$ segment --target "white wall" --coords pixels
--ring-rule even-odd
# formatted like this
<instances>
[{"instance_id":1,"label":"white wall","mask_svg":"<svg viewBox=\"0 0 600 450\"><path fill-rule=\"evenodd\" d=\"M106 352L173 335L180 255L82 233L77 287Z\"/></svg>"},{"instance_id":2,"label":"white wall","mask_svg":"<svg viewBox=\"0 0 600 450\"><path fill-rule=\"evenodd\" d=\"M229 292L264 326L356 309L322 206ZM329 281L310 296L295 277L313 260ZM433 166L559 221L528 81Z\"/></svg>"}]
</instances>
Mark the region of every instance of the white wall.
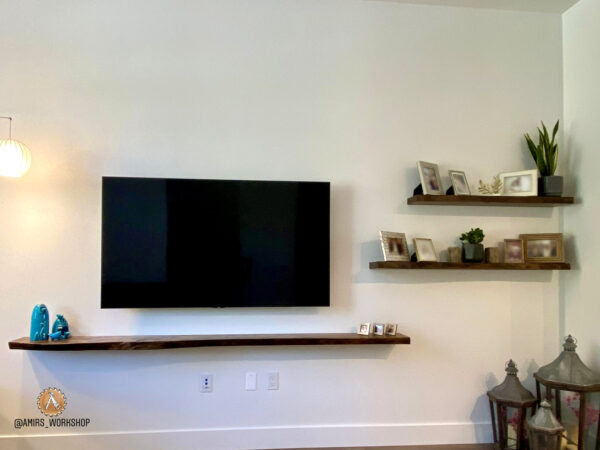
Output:
<instances>
[{"instance_id":1,"label":"white wall","mask_svg":"<svg viewBox=\"0 0 600 450\"><path fill-rule=\"evenodd\" d=\"M442 169L465 169L472 184L506 170L533 168L521 137L542 119L550 123L562 115L561 22L559 15L410 5L356 0L172 1L23 1L2 2L0 22L0 112L15 116L13 135L31 147L35 162L24 179L0 179L0 305L2 342L27 334L32 306L44 301L53 315L64 312L76 334L171 334L261 332L346 332L363 320L396 322L414 343L394 348L242 348L145 352L51 353L0 351L0 434L6 436L92 433L95 437L59 438L69 448L129 447L143 441L147 448L165 448L161 439L177 440L176 448L439 443L487 441L490 435L486 390L503 378L504 362L514 357L530 387L532 371L555 355L558 338L558 275L550 273L368 271L368 261L381 258L377 234L380 229L433 238L439 250L457 243L457 235L471 227L483 227L490 246L522 232L552 232L559 228L558 212L551 209L499 208L406 207L406 199L418 181L415 163L420 159L439 162ZM99 310L101 175L250 179L330 180L332 184L332 307L327 309L191 310ZM88 430L13 429L15 417L41 417L34 404L39 391L49 385L64 389L69 401L65 417L91 417ZM266 371L280 370L281 389L275 393L264 390ZM245 371L258 371L260 388L256 393L242 390ZM215 393L199 394L199 373L214 373ZM42 448L41 440L10 438L4 443L21 448Z\"/></svg>"},{"instance_id":2,"label":"white wall","mask_svg":"<svg viewBox=\"0 0 600 450\"><path fill-rule=\"evenodd\" d=\"M561 280L561 309L564 313L564 327L561 334L570 333L579 339L579 351L585 363L600 371L600 361L598 351L600 344L598 321L600 314L597 275L600 268L600 242L597 237L598 199L600 192L597 168L600 163L597 138L600 115L600 86L598 82L600 75L600 4L593 0L582 0L563 16L564 50L564 104L567 140L563 157L568 167L570 188L582 202L564 213L563 229L572 236L569 246L573 259L577 261L577 270L564 275Z\"/></svg>"}]
</instances>

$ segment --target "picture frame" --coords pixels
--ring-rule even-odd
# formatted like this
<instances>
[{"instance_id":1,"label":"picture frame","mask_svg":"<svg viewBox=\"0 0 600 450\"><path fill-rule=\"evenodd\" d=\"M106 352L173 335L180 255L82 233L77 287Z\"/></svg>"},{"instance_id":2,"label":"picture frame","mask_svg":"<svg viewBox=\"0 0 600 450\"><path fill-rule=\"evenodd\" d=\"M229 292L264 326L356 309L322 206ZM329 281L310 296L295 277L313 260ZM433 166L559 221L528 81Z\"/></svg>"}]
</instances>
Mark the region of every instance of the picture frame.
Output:
<instances>
[{"instance_id":1,"label":"picture frame","mask_svg":"<svg viewBox=\"0 0 600 450\"><path fill-rule=\"evenodd\" d=\"M410 255L406 238L406 235L403 233L380 231L380 238L385 261L410 261Z\"/></svg>"},{"instance_id":2,"label":"picture frame","mask_svg":"<svg viewBox=\"0 0 600 450\"><path fill-rule=\"evenodd\" d=\"M538 196L538 174L537 169L523 171L502 173L499 175L503 185L503 195L510 196Z\"/></svg>"},{"instance_id":3,"label":"picture frame","mask_svg":"<svg viewBox=\"0 0 600 450\"><path fill-rule=\"evenodd\" d=\"M434 247L432 239L422 238L414 238L413 240L415 251L417 258L417 262L424 262L428 261L437 262L438 260L437 254Z\"/></svg>"},{"instance_id":4,"label":"picture frame","mask_svg":"<svg viewBox=\"0 0 600 450\"><path fill-rule=\"evenodd\" d=\"M461 171L453 170L448 171L455 195L471 195L470 188L466 176L465 172Z\"/></svg>"},{"instance_id":5,"label":"picture frame","mask_svg":"<svg viewBox=\"0 0 600 450\"><path fill-rule=\"evenodd\" d=\"M382 323L375 323L373 326L373 334L379 336L383 336L385 332L385 325Z\"/></svg>"},{"instance_id":6,"label":"picture frame","mask_svg":"<svg viewBox=\"0 0 600 450\"><path fill-rule=\"evenodd\" d=\"M368 336L370 334L371 328L371 324L368 322L364 322L366 323L361 323L358 328L357 334L360 335Z\"/></svg>"},{"instance_id":7,"label":"picture frame","mask_svg":"<svg viewBox=\"0 0 600 450\"><path fill-rule=\"evenodd\" d=\"M536 262L540 263L549 262L565 262L564 254L563 233L547 233L545 234L522 234L518 237L523 240L525 262Z\"/></svg>"},{"instance_id":8,"label":"picture frame","mask_svg":"<svg viewBox=\"0 0 600 450\"><path fill-rule=\"evenodd\" d=\"M524 253L524 243L522 239L504 239L504 263L514 263L516 264L525 262Z\"/></svg>"},{"instance_id":9,"label":"picture frame","mask_svg":"<svg viewBox=\"0 0 600 450\"><path fill-rule=\"evenodd\" d=\"M423 194L428 195L444 195L445 193L443 189L442 181L440 176L438 164L421 161L417 163Z\"/></svg>"},{"instance_id":10,"label":"picture frame","mask_svg":"<svg viewBox=\"0 0 600 450\"><path fill-rule=\"evenodd\" d=\"M396 324L389 323L385 325L385 335L388 336L395 336L397 331L397 324Z\"/></svg>"}]
</instances>

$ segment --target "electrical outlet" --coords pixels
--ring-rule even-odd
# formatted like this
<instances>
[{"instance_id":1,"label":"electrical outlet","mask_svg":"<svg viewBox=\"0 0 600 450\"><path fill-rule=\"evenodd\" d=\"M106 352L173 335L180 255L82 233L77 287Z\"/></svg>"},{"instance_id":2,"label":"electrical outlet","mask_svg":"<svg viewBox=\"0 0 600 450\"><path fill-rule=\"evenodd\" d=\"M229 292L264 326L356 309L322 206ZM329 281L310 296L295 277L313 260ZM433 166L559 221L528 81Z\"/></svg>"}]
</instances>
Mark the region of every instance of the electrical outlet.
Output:
<instances>
[{"instance_id":1,"label":"electrical outlet","mask_svg":"<svg viewBox=\"0 0 600 450\"><path fill-rule=\"evenodd\" d=\"M249 391L255 391L257 388L257 376L256 372L247 372L246 375L245 389Z\"/></svg>"},{"instance_id":2,"label":"electrical outlet","mask_svg":"<svg viewBox=\"0 0 600 450\"><path fill-rule=\"evenodd\" d=\"M279 373L277 372L269 372L268 375L268 382L267 389L270 390L278 390L279 388Z\"/></svg>"},{"instance_id":3,"label":"electrical outlet","mask_svg":"<svg viewBox=\"0 0 600 450\"><path fill-rule=\"evenodd\" d=\"M201 376L201 385L200 389L202 393L211 393L213 390L213 378L212 374L204 374L202 375Z\"/></svg>"}]
</instances>

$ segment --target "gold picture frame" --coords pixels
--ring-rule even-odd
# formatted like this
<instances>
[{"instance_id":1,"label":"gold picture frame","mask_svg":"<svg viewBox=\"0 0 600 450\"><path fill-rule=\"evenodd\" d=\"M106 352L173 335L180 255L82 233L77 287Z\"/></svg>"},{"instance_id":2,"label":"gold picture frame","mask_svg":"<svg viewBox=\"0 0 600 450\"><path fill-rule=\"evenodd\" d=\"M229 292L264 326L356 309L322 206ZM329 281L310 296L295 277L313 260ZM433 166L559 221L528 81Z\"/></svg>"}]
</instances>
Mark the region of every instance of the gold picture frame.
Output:
<instances>
[{"instance_id":1,"label":"gold picture frame","mask_svg":"<svg viewBox=\"0 0 600 450\"><path fill-rule=\"evenodd\" d=\"M563 233L547 233L545 234L522 234L518 237L523 240L523 250L525 262L536 262L540 263L563 262L565 261L564 252Z\"/></svg>"}]
</instances>

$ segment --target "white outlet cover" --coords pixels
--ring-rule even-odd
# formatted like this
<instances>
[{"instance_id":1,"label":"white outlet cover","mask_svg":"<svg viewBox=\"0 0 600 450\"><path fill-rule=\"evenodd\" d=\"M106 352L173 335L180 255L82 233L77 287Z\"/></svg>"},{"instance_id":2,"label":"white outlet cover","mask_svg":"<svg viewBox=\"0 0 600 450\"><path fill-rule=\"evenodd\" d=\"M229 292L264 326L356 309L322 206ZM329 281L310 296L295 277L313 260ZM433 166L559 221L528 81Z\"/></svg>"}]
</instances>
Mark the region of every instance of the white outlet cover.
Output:
<instances>
[{"instance_id":1,"label":"white outlet cover","mask_svg":"<svg viewBox=\"0 0 600 450\"><path fill-rule=\"evenodd\" d=\"M202 374L200 378L200 391L203 393L208 393L212 392L213 388L213 378L212 374Z\"/></svg>"},{"instance_id":2,"label":"white outlet cover","mask_svg":"<svg viewBox=\"0 0 600 450\"><path fill-rule=\"evenodd\" d=\"M278 390L279 388L279 372L269 372L268 375L268 380L267 389L270 390Z\"/></svg>"}]
</instances>

